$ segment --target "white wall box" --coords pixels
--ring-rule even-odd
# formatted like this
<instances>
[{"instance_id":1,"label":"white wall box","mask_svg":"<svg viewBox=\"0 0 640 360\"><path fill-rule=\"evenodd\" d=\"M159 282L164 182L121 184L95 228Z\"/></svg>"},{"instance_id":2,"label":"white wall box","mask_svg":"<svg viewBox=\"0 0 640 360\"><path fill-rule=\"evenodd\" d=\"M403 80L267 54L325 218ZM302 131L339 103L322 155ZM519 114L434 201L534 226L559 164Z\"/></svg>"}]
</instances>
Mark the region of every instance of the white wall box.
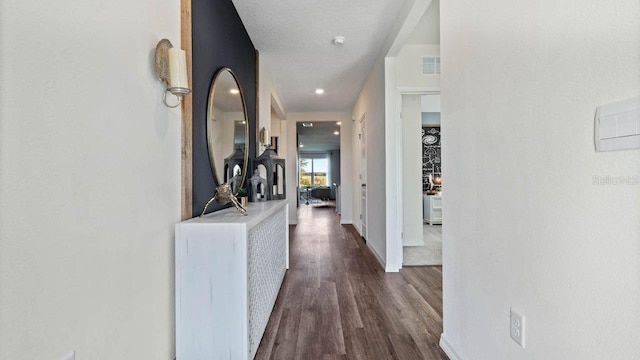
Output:
<instances>
[{"instance_id":1,"label":"white wall box","mask_svg":"<svg viewBox=\"0 0 640 360\"><path fill-rule=\"evenodd\" d=\"M248 216L241 216L234 207L179 223L175 226L176 274L175 294L176 300L176 359L185 360L216 359L253 359L260 342L274 305L289 262L288 207L286 200L252 203L248 205Z\"/></svg>"},{"instance_id":2,"label":"white wall box","mask_svg":"<svg viewBox=\"0 0 640 360\"><path fill-rule=\"evenodd\" d=\"M640 148L640 97L630 99L598 107L596 113L595 135L596 147L596 151L608 151Z\"/></svg>"}]
</instances>

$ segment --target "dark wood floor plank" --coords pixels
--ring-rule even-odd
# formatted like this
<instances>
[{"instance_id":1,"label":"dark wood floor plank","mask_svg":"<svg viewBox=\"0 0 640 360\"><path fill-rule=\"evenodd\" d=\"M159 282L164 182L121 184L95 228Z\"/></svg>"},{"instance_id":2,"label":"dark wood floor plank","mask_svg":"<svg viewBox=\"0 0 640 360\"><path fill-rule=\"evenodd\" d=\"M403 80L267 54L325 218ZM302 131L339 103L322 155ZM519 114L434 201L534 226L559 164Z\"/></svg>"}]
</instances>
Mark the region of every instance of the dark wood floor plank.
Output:
<instances>
[{"instance_id":1,"label":"dark wood floor plank","mask_svg":"<svg viewBox=\"0 0 640 360\"><path fill-rule=\"evenodd\" d=\"M285 308L282 313L282 319L280 320L278 329L271 356L262 358L265 359L281 360L295 359L296 352L298 327L300 320L301 308L293 309Z\"/></svg>"},{"instance_id":2,"label":"dark wood floor plank","mask_svg":"<svg viewBox=\"0 0 640 360\"><path fill-rule=\"evenodd\" d=\"M306 288L304 294L303 298L297 337L296 348L296 354L295 359L303 360L312 359L317 359L321 356L320 329L320 310L319 301L316 288Z\"/></svg>"},{"instance_id":3,"label":"dark wood floor plank","mask_svg":"<svg viewBox=\"0 0 640 360\"><path fill-rule=\"evenodd\" d=\"M343 326L345 341L346 354L348 354L348 359L353 360L367 360L372 359L368 355L366 347L366 339L363 327L357 328L351 328L347 326Z\"/></svg>"},{"instance_id":4,"label":"dark wood floor plank","mask_svg":"<svg viewBox=\"0 0 640 360\"><path fill-rule=\"evenodd\" d=\"M321 343L322 355L340 354L346 354L343 331L342 327L341 314L336 287L336 284L332 282L323 282L318 290L316 295L320 302L320 335L319 339Z\"/></svg>"},{"instance_id":5,"label":"dark wood floor plank","mask_svg":"<svg viewBox=\"0 0 640 360\"><path fill-rule=\"evenodd\" d=\"M370 359L377 359L384 360L395 359L392 352L391 342L388 337L389 329L381 317L373 295L367 294L356 298L360 311L363 322L363 326L365 341L366 352Z\"/></svg>"},{"instance_id":6,"label":"dark wood floor plank","mask_svg":"<svg viewBox=\"0 0 640 360\"><path fill-rule=\"evenodd\" d=\"M393 334L388 334L392 345L393 351L397 359L408 360L419 360L423 358L421 353L418 349L416 344L410 336L401 335Z\"/></svg>"},{"instance_id":7,"label":"dark wood floor plank","mask_svg":"<svg viewBox=\"0 0 640 360\"><path fill-rule=\"evenodd\" d=\"M353 226L341 226L333 208L304 206L300 209L298 226L290 226L290 268L287 272L275 306L255 359L290 360L294 359L331 360L375 360L448 359L438 344L442 328L442 272L440 267L412 267L404 269L399 273L385 273L375 257Z\"/></svg>"},{"instance_id":8,"label":"dark wood floor plank","mask_svg":"<svg viewBox=\"0 0 640 360\"><path fill-rule=\"evenodd\" d=\"M362 328L363 326L359 311L357 305L352 287L346 272L342 272L336 275L336 283L337 293L341 316L344 326L347 326L351 328Z\"/></svg>"}]
</instances>

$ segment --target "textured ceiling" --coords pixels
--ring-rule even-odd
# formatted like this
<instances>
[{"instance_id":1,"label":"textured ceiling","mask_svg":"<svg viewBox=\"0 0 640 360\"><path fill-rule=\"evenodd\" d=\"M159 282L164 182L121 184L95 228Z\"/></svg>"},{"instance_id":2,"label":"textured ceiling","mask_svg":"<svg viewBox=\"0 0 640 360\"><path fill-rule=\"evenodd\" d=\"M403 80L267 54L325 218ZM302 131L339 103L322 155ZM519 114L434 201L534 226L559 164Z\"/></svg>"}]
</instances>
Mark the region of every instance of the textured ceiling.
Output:
<instances>
[{"instance_id":1,"label":"textured ceiling","mask_svg":"<svg viewBox=\"0 0 640 360\"><path fill-rule=\"evenodd\" d=\"M271 78L287 109L291 111L351 111L366 78L403 4L404 0L243 0L232 0L253 42L268 70ZM336 36L343 36L347 39L342 47L333 46L332 39ZM326 92L320 97L313 92L317 88L323 88Z\"/></svg>"},{"instance_id":2,"label":"textured ceiling","mask_svg":"<svg viewBox=\"0 0 640 360\"><path fill-rule=\"evenodd\" d=\"M297 133L299 142L305 146L299 150L302 152L320 152L340 149L340 135L335 135L334 131L340 131L340 126L335 122L312 122L314 127L303 127L301 123L297 123Z\"/></svg>"}]
</instances>

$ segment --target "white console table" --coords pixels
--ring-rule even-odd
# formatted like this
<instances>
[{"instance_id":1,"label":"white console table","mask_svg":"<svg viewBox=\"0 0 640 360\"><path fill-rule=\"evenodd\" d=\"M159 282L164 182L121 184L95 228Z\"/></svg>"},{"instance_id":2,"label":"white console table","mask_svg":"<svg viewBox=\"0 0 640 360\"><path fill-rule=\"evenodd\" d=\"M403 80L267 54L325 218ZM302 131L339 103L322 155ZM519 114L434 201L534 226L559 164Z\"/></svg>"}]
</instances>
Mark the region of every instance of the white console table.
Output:
<instances>
[{"instance_id":1,"label":"white console table","mask_svg":"<svg viewBox=\"0 0 640 360\"><path fill-rule=\"evenodd\" d=\"M442 224L442 200L441 196L437 195L429 195L423 194L423 205L424 223L429 223L430 225L437 224Z\"/></svg>"},{"instance_id":2,"label":"white console table","mask_svg":"<svg viewBox=\"0 0 640 360\"><path fill-rule=\"evenodd\" d=\"M259 345L274 305L289 262L288 229L288 204L286 200L248 203L248 216L242 216L234 207L178 223L175 228L175 243L176 355L178 360L253 359Z\"/></svg>"}]
</instances>

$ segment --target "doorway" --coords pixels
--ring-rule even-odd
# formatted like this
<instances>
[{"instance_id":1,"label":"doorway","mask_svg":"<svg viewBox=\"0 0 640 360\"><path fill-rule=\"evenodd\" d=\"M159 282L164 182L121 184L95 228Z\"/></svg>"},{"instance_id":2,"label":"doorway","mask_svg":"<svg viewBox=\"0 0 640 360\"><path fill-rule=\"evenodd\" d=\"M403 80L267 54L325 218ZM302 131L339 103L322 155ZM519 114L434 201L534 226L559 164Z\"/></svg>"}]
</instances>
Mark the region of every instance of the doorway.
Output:
<instances>
[{"instance_id":1,"label":"doorway","mask_svg":"<svg viewBox=\"0 0 640 360\"><path fill-rule=\"evenodd\" d=\"M403 265L415 266L420 265L442 265L442 259L442 169L441 140L440 95L433 93L402 94L401 98L402 106L402 162L401 173L403 192L402 200L403 222L402 226L403 236Z\"/></svg>"},{"instance_id":2,"label":"doorway","mask_svg":"<svg viewBox=\"0 0 640 360\"><path fill-rule=\"evenodd\" d=\"M340 213L340 207L336 205L340 197L341 171L341 148L340 144L341 132L341 123L336 121L308 121L296 123L297 155L297 194L299 207L322 208L332 208L334 212Z\"/></svg>"},{"instance_id":3,"label":"doorway","mask_svg":"<svg viewBox=\"0 0 640 360\"><path fill-rule=\"evenodd\" d=\"M366 124L366 118L364 114L360 119L358 124L359 128L358 138L359 144L358 142L360 157L360 163L359 174L360 186L359 203L360 209L359 226L356 226L362 238L366 240L367 238L367 164L367 147Z\"/></svg>"}]
</instances>

